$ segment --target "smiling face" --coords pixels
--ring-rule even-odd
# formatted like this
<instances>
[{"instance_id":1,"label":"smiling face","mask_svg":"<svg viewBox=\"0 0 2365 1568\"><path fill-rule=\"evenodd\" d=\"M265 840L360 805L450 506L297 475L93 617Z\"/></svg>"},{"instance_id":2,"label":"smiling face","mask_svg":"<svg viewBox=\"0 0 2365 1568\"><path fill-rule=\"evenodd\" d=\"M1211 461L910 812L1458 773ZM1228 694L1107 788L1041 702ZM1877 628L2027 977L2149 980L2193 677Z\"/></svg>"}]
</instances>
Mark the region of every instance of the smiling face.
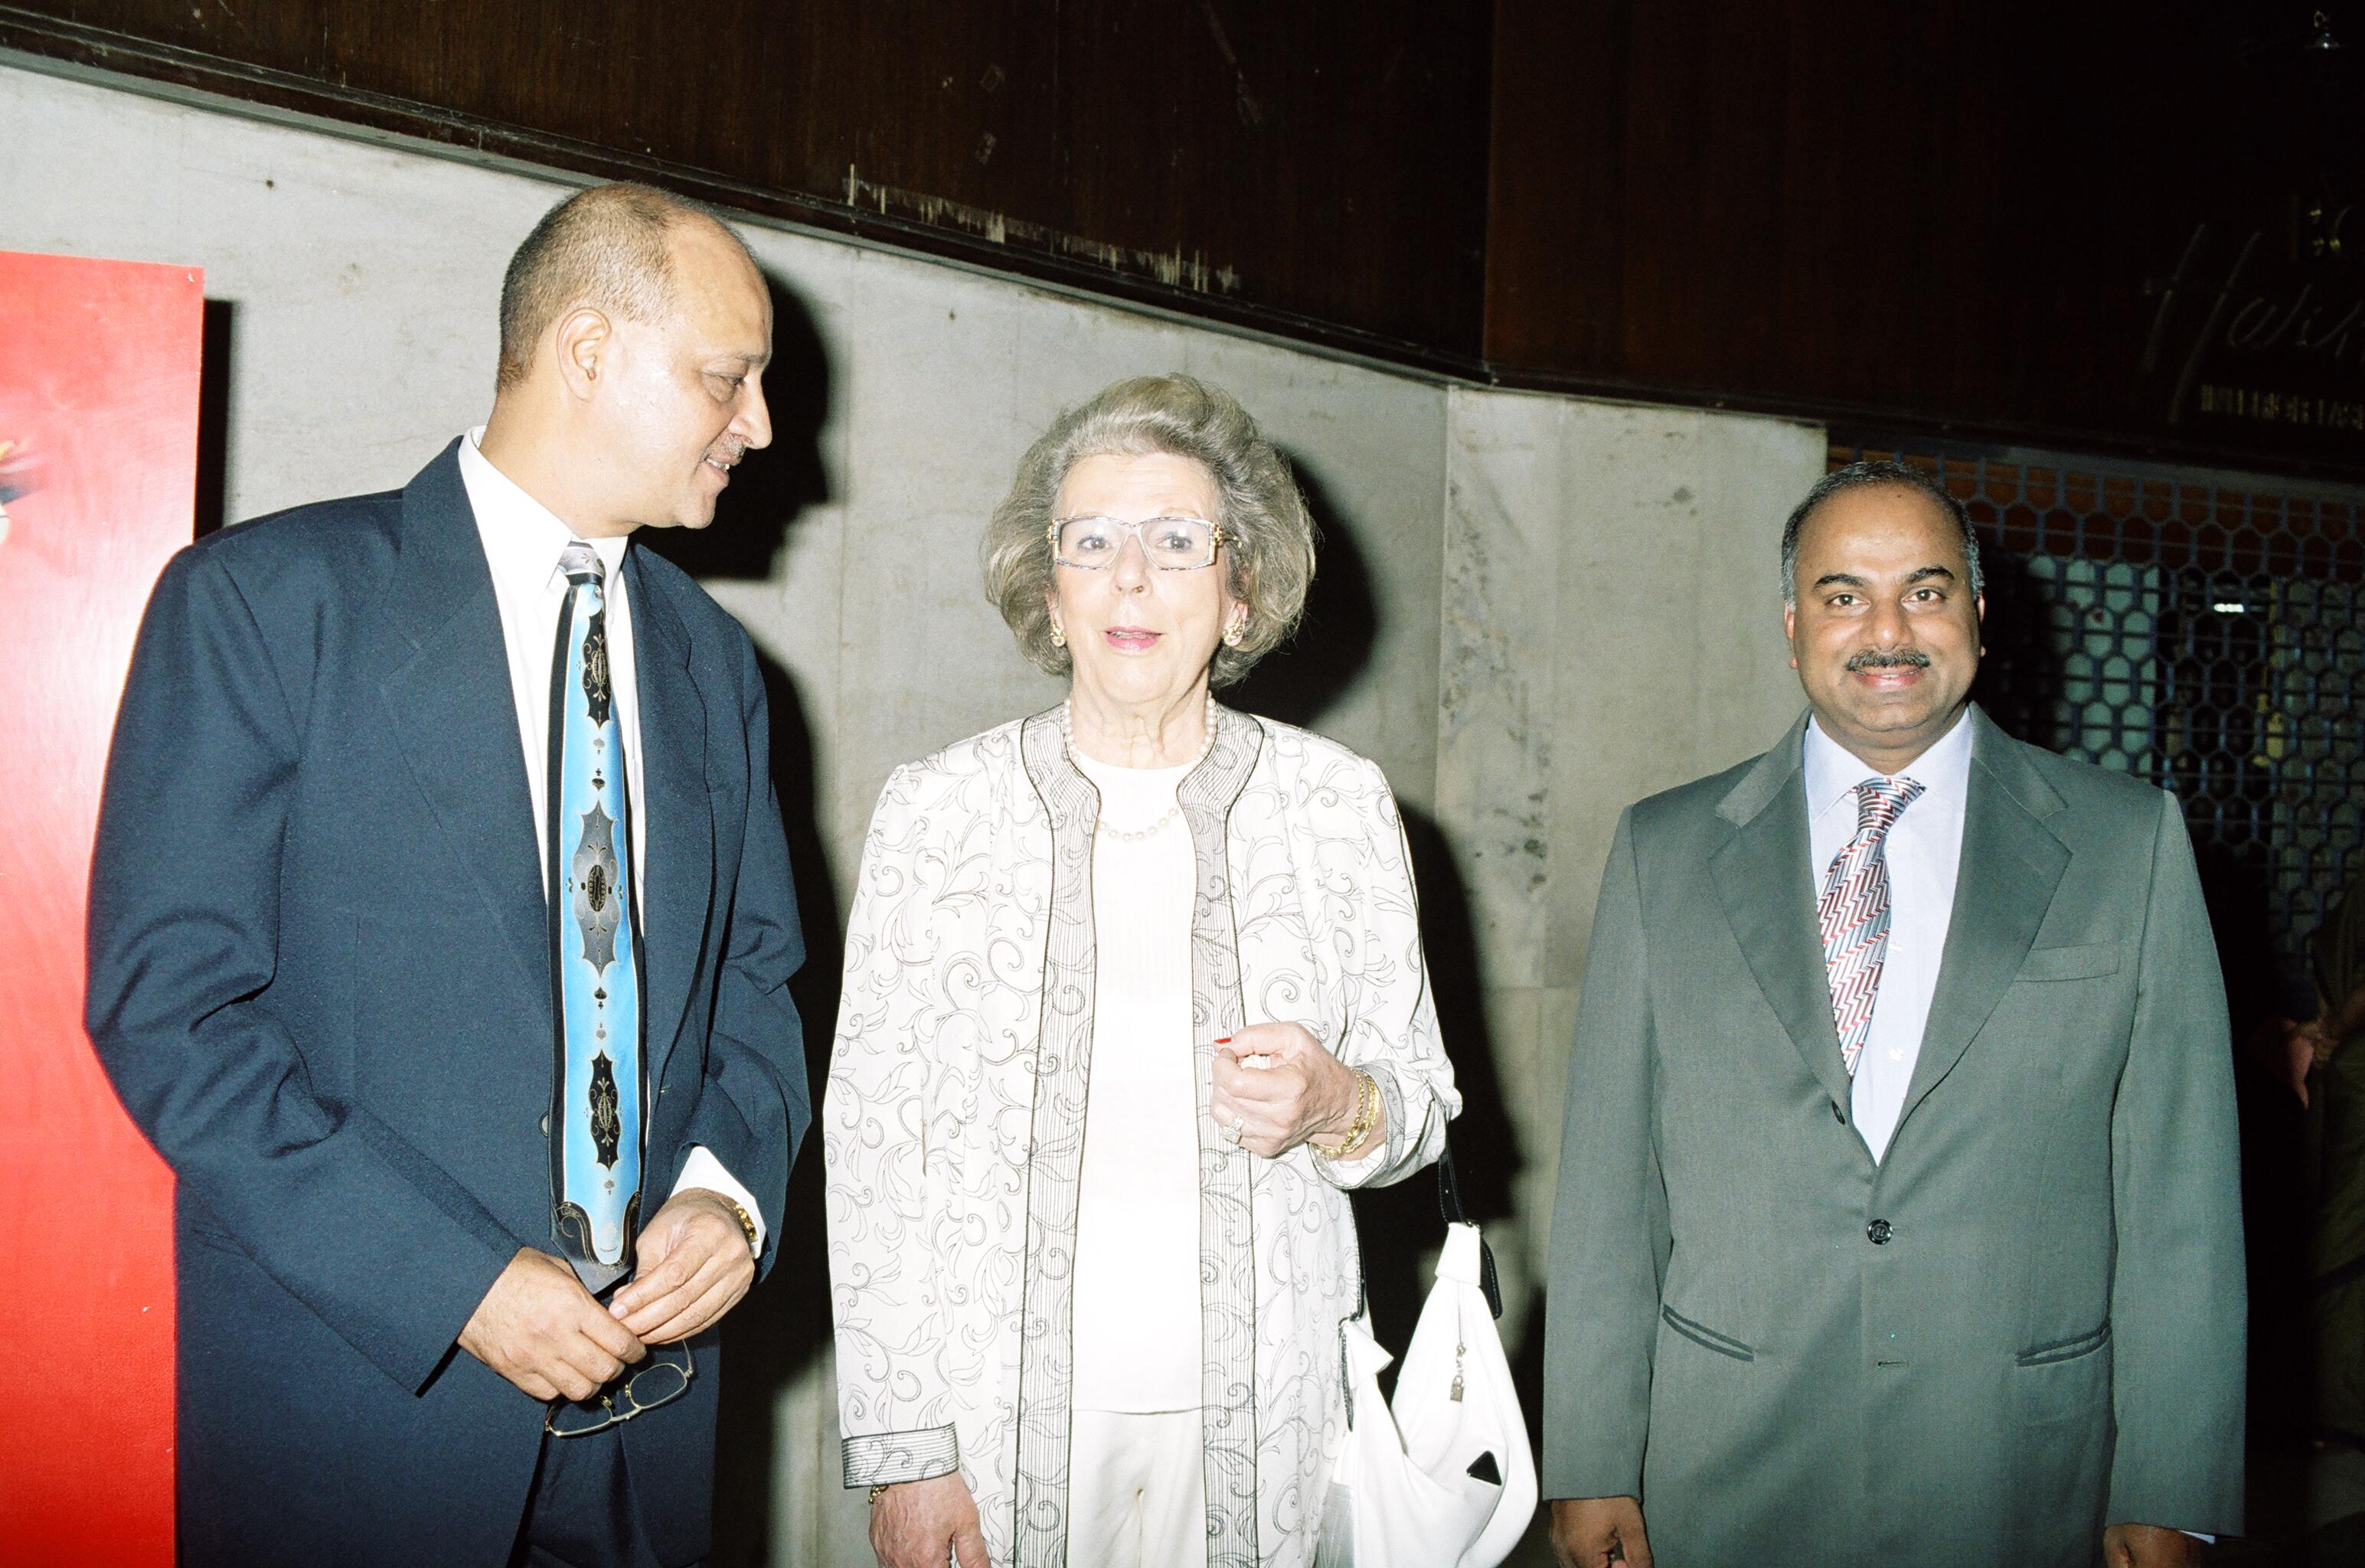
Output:
<instances>
[{"instance_id":1,"label":"smiling face","mask_svg":"<svg viewBox=\"0 0 2365 1568\"><path fill-rule=\"evenodd\" d=\"M717 498L744 453L768 445L772 432L760 379L770 356L772 307L762 277L731 240L703 222L687 222L672 232L674 308L649 323L614 318L612 340L600 357L601 387L596 418L604 510L621 525L702 528L712 520Z\"/></svg>"},{"instance_id":2,"label":"smiling face","mask_svg":"<svg viewBox=\"0 0 2365 1568\"><path fill-rule=\"evenodd\" d=\"M1817 507L1799 531L1792 606L1785 610L1785 628L1806 695L1823 731L1861 760L1887 775L1900 771L1951 727L1966 706L1981 654L1980 629L1985 602L1972 592L1965 553L1954 521L1932 498L1906 487L1877 483L1841 490Z\"/></svg>"},{"instance_id":3,"label":"smiling face","mask_svg":"<svg viewBox=\"0 0 2365 1568\"><path fill-rule=\"evenodd\" d=\"M1138 535L1125 534L1112 564L1102 569L1055 566L1049 607L1071 654L1073 691L1078 700L1100 709L1161 716L1201 691L1227 624L1245 610L1227 592L1224 559L1199 570L1164 570L1150 566ZM1095 455L1074 464L1059 488L1056 517L1095 515L1128 521L1177 515L1220 521L1220 498L1213 477L1195 461L1163 454L1146 455Z\"/></svg>"}]
</instances>

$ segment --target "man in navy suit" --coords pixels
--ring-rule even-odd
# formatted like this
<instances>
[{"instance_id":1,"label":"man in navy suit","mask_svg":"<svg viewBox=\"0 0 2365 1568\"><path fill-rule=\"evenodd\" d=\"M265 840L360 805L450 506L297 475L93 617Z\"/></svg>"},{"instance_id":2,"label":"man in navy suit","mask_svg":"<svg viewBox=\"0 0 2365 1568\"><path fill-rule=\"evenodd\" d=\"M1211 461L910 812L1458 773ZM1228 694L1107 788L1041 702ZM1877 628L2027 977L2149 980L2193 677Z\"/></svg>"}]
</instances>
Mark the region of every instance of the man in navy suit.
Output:
<instances>
[{"instance_id":1,"label":"man in navy suit","mask_svg":"<svg viewBox=\"0 0 2365 1568\"><path fill-rule=\"evenodd\" d=\"M106 778L91 898L89 1030L129 1110L178 1173L179 1502L184 1563L686 1564L708 1550L718 1322L775 1257L787 1172L810 1116L799 1023L785 989L803 953L769 762L765 689L746 634L683 573L629 542L641 526L704 527L739 457L771 438L760 377L770 354L770 297L742 241L712 216L656 191L624 185L581 192L548 214L511 261L501 300L501 362L493 412L396 492L324 502L226 530L179 554L162 576L140 631ZM617 869L588 879L590 906L633 909L601 972L636 1018L602 1015L600 1077L587 1099L568 1067L561 916L587 895L550 844L577 845L558 812L560 671L597 681L600 746ZM573 1254L557 1147L577 1103L590 1105L638 1247L620 1284ZM568 617L589 604L605 630L566 665Z\"/></svg>"}]
</instances>

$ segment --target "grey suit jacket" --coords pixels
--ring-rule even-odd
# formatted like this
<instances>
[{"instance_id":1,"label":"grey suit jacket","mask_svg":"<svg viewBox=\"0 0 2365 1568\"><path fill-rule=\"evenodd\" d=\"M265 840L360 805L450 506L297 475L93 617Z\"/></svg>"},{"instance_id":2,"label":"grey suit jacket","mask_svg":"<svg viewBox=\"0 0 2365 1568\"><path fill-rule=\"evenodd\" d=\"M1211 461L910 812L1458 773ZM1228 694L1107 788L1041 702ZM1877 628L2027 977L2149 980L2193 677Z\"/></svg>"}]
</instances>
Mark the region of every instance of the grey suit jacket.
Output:
<instances>
[{"instance_id":1,"label":"grey suit jacket","mask_svg":"<svg viewBox=\"0 0 2365 1568\"><path fill-rule=\"evenodd\" d=\"M1660 1568L1776 1563L2093 1563L2106 1522L2139 1522L2224 1534L2240 1528L2245 1299L2229 1041L2221 980L2187 836L2174 799L2138 781L2013 742L1977 711L1956 900L1926 1033L1893 1141L1877 1164L1854 1127L1820 945L1798 723L1763 757L1634 805L1621 821L1604 878L1570 1066L1548 1301L1543 1494L1548 1497L1639 1495Z\"/></svg>"}]
</instances>

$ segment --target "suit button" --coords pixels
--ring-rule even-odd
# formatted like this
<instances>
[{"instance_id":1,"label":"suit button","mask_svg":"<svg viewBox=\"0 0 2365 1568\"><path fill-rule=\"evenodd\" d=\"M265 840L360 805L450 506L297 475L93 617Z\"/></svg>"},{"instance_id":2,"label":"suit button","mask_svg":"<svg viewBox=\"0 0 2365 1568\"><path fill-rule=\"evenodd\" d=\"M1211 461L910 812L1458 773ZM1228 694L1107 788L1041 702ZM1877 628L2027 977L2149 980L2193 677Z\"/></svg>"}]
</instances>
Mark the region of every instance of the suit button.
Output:
<instances>
[{"instance_id":1,"label":"suit button","mask_svg":"<svg viewBox=\"0 0 2365 1568\"><path fill-rule=\"evenodd\" d=\"M1891 1238L1893 1232L1890 1223L1884 1218L1877 1218L1867 1225L1866 1231L1868 1239L1873 1245L1879 1246L1886 1245Z\"/></svg>"},{"instance_id":2,"label":"suit button","mask_svg":"<svg viewBox=\"0 0 2365 1568\"><path fill-rule=\"evenodd\" d=\"M540 1131L542 1136L547 1138L550 1129L549 1115L545 1113L540 1119Z\"/></svg>"}]
</instances>

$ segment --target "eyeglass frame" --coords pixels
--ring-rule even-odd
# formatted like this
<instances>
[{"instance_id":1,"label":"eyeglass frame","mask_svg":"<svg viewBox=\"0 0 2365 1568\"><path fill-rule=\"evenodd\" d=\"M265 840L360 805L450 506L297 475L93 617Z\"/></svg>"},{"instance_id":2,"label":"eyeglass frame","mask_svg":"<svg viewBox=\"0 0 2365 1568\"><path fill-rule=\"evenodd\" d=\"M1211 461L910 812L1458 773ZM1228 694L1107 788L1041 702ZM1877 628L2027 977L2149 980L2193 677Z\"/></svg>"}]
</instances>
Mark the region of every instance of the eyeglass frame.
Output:
<instances>
[{"instance_id":1,"label":"eyeglass frame","mask_svg":"<svg viewBox=\"0 0 2365 1568\"><path fill-rule=\"evenodd\" d=\"M1050 518L1048 523L1046 537L1055 566L1087 571L1110 570L1115 559L1102 565L1070 562L1061 557L1058 542L1059 532L1065 523L1091 520L1104 521L1124 529L1135 543L1140 545L1146 565L1162 571L1205 570L1216 565L1225 543L1238 542L1220 523L1187 513L1163 513L1150 518L1128 521L1096 512ZM1140 532L1146 527L1160 521L1185 521L1203 524L1211 531L1208 559L1192 566L1168 566L1152 559Z\"/></svg>"},{"instance_id":2,"label":"eyeglass frame","mask_svg":"<svg viewBox=\"0 0 2365 1568\"><path fill-rule=\"evenodd\" d=\"M563 1439L592 1435L672 1403L686 1394L695 1377L695 1363L688 1339L678 1342L682 1359L678 1365L668 1360L655 1359L675 1347L654 1345L650 1361L619 1377L612 1394L605 1389L585 1401L555 1400L549 1404L544 1425L545 1435ZM663 1397L644 1405L633 1394L633 1386L644 1378L660 1371L679 1372L679 1387ZM556 1423L562 1411L589 1406L595 1401L607 1414L594 1425L561 1428ZM630 1401L630 1408L618 1410L614 1402L620 1397Z\"/></svg>"}]
</instances>

